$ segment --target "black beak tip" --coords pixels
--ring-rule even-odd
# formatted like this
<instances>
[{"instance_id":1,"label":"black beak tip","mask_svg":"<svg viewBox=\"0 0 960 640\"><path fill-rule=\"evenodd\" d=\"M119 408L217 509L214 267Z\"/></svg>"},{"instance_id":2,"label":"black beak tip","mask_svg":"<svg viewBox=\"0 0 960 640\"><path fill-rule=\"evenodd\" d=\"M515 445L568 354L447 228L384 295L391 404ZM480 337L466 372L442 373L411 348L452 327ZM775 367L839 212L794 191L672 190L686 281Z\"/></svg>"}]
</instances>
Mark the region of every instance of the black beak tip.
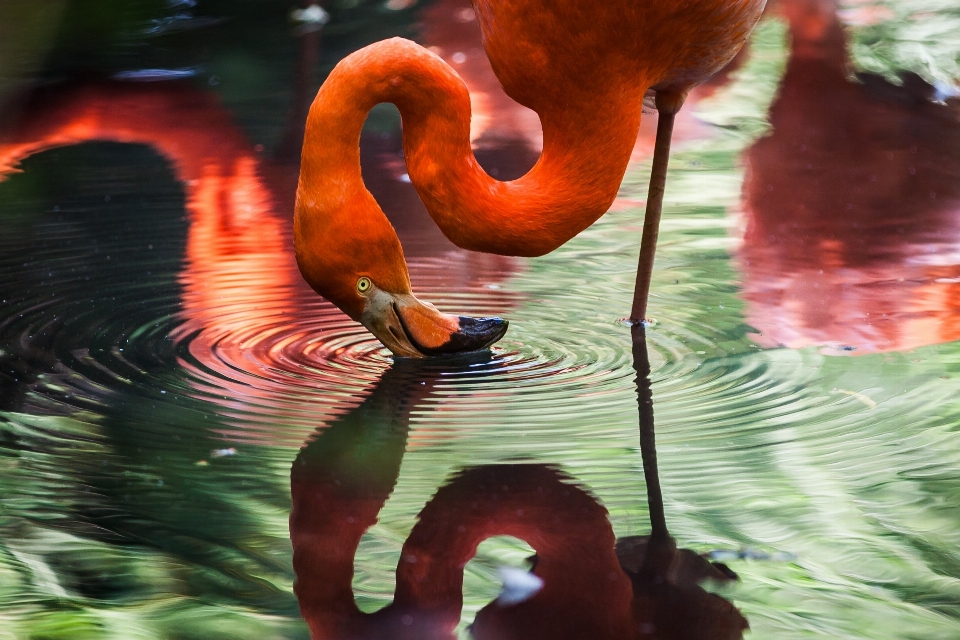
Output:
<instances>
[{"instance_id":1,"label":"black beak tip","mask_svg":"<svg viewBox=\"0 0 960 640\"><path fill-rule=\"evenodd\" d=\"M466 316L459 316L459 330L450 335L450 340L437 350L445 354L455 354L479 351L487 348L501 339L505 334L509 325L508 321L496 317L488 318L474 318Z\"/></svg>"},{"instance_id":2,"label":"black beak tip","mask_svg":"<svg viewBox=\"0 0 960 640\"><path fill-rule=\"evenodd\" d=\"M485 346L488 346L498 341L505 335L509 325L508 321L498 317L484 318L472 318L460 316L460 332L465 331L465 322L471 326L470 329L472 333L482 339L488 340Z\"/></svg>"}]
</instances>

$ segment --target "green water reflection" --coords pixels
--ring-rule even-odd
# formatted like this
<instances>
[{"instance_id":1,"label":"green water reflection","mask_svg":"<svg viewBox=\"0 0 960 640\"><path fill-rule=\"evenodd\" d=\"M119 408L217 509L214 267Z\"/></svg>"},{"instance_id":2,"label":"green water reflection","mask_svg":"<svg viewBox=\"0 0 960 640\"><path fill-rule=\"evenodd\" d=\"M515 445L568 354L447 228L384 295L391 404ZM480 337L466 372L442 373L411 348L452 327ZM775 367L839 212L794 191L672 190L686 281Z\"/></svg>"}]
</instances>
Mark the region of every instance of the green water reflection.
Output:
<instances>
[{"instance_id":1,"label":"green water reflection","mask_svg":"<svg viewBox=\"0 0 960 640\"><path fill-rule=\"evenodd\" d=\"M97 137L43 145L0 184L0 638L307 638L296 600L290 536L291 468L304 444L361 417L373 433L391 423L354 411L392 366L386 353L298 282L286 232L296 169L283 143L296 132L297 82L313 87L341 54L383 36L444 33L438 3L395 10L370 2L330 6L333 21L318 34L318 64L299 68L304 38L277 3L96 3L97 24L67 20L85 3L0 4L1 153L68 110L62 80L85 91L105 112ZM860 79L854 103L797 71L796 42L822 53L822 41L797 39L799 27L773 13L761 24L740 67L696 102L673 157L648 329L661 483L669 531L682 547L720 554L741 579L720 593L741 609L755 638L955 638L960 636L960 379L957 156L928 133L930 119L943 118L942 139L956 135L956 102L927 106L930 97L890 83L905 69L940 84L958 78L957 12L950 2L916 1L841 5L855 67L887 77ZM630 330L617 322L629 309L648 169L642 143L614 211L553 255L533 260L493 260L455 251L429 226L400 181L397 122L382 111L365 142L365 176L396 222L409 253L414 285L443 307L509 316L512 330L487 361L442 370L427 388L396 395L409 412L396 485L359 544L352 587L360 610L372 613L392 601L400 552L425 504L462 469L520 461L557 467L608 511L614 535L621 538L651 532L640 455ZM869 121L870 140L850 138L874 165L846 163L851 187L868 188L887 154L919 143L941 154L924 165L942 185L937 208L915 205L916 226L899 233L894 211L918 204L909 188L857 200L864 235L844 225L842 211L818 210L799 171L830 172L831 153L822 151L814 168L776 163L789 155L766 147L811 144L770 119L791 111L790 77L808 90L800 126L849 131L864 117L837 126L830 113L902 105L909 118ZM156 68L191 71L179 84L145 83L126 99L175 94L221 124L170 131L142 123L137 145L125 143L104 77ZM522 565L531 549L513 537L487 541L464 571L461 632L499 592L498 565ZM860 312L880 303L908 338L881 346L829 328L867 325ZM536 134L513 132L488 158L514 170L535 156ZM214 170L194 172L190 151L168 151L192 138L229 150ZM796 189L766 203L743 188L745 162L754 181L772 175ZM834 26L831 3L781 0L780 5ZM864 257L852 249L863 236L884 251ZM8 14L29 26L7 38ZM822 264L810 272L802 257L806 245ZM821 301L817 313L779 313ZM872 299L861 291L892 291Z\"/></svg>"}]
</instances>

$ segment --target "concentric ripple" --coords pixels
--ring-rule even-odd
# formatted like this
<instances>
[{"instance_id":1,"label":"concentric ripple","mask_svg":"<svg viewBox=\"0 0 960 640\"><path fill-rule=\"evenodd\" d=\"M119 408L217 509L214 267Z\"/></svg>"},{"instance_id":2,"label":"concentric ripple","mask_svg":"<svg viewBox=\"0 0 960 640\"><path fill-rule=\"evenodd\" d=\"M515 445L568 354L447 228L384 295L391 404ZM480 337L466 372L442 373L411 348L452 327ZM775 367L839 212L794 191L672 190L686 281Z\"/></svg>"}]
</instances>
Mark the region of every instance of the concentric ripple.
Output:
<instances>
[{"instance_id":1,"label":"concentric ripple","mask_svg":"<svg viewBox=\"0 0 960 640\"><path fill-rule=\"evenodd\" d=\"M44 406L44 411L70 411L69 407L93 409L130 394L161 403L195 400L207 403L230 425L231 439L301 444L304 433L357 405L366 391L394 361L392 355L370 334L304 286L294 262L287 222L270 210L256 171L241 163L225 184L237 187L229 195L206 199L227 178L204 178L188 192L188 216L175 226L168 223L181 206L161 166L149 169L161 180L146 183L158 192L144 196L144 176L120 176L109 183L93 175L82 185L99 193L75 192L71 204L58 204L40 216L30 241L12 244L2 267L20 284L4 296L10 310L2 326L4 358L11 370L12 407ZM597 404L628 387L633 377L626 332L609 316L587 311L597 301L586 295L571 307L569 297L528 295L511 285L528 267L522 260L468 253L442 245L417 246L409 266L416 293L446 311L477 316L500 315L514 321L507 336L482 362L437 361L445 373L432 402L457 405L459 418L474 424L492 403L510 405L519 420L582 408L585 397ZM104 155L89 166L118 174L108 161L129 154L150 155L118 145L98 144L63 153ZM25 162L42 165L51 159L43 154ZM140 208L135 221L129 217L133 200Z\"/></svg>"},{"instance_id":2,"label":"concentric ripple","mask_svg":"<svg viewBox=\"0 0 960 640\"><path fill-rule=\"evenodd\" d=\"M130 393L168 404L190 399L210 404L234 440L300 445L305 434L358 404L394 359L371 334L305 287L297 271L285 222L266 209L223 234L221 222L196 204L182 226L163 223L177 203L155 195L155 221L130 226L122 185L113 185L112 205L100 213L106 228L127 228L124 234L104 237L83 226L84 213L67 218L55 210L32 245L6 255L4 269L38 285L10 292L13 305L2 328L5 358L13 369L13 384L31 405L67 405L90 410ZM409 265L416 293L446 311L480 316L497 314L513 321L506 337L484 358L465 363L453 359L436 361L442 375L426 405L444 407L443 420L467 429L504 421L522 428L577 421L577 432L628 428L635 420L623 403L635 387L629 331L610 304L609 290L629 277L633 241L616 226L603 223L546 265L550 278L528 273L528 262L441 248L420 247ZM722 358L721 326L704 318L679 316L669 300L689 295L688 286L661 287L663 319L647 332L658 391L700 407L714 399L728 404L727 389L758 388L757 371L734 357L704 375L703 360ZM44 269L55 279L57 291L44 291ZM93 245L104 257L91 265L88 252ZM709 290L715 285L706 277L697 285ZM612 281L610 288L591 285L597 281ZM182 245L186 258L176 259Z\"/></svg>"}]
</instances>

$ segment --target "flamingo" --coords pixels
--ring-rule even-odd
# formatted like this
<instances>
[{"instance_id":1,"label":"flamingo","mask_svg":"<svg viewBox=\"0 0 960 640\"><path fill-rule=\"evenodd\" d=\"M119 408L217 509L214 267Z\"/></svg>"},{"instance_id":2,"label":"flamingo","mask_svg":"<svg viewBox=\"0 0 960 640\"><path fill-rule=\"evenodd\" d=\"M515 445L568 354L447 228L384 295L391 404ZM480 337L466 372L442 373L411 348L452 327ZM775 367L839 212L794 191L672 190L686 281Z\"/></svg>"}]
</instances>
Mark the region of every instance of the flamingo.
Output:
<instances>
[{"instance_id":1,"label":"flamingo","mask_svg":"<svg viewBox=\"0 0 960 640\"><path fill-rule=\"evenodd\" d=\"M369 330L397 356L418 357L483 349L503 337L508 324L500 319L446 315L413 295L402 249L395 232L362 181L358 140L367 112L379 102L393 102L400 111L404 129L404 150L409 176L435 223L454 244L466 249L506 255L539 256L556 249L602 216L615 198L639 128L643 99L653 89L660 114L632 319L644 319L674 117L691 88L725 66L738 52L763 10L765 0L613 0L600 4L587 0L474 0L473 7L483 34L484 49L508 96L539 114L543 133L543 152L534 167L519 179L502 183L483 172L470 147L470 97L464 82L441 58L413 42L398 38L377 42L342 59L320 89L308 113L294 217L295 250L301 274L311 287Z\"/></svg>"}]
</instances>

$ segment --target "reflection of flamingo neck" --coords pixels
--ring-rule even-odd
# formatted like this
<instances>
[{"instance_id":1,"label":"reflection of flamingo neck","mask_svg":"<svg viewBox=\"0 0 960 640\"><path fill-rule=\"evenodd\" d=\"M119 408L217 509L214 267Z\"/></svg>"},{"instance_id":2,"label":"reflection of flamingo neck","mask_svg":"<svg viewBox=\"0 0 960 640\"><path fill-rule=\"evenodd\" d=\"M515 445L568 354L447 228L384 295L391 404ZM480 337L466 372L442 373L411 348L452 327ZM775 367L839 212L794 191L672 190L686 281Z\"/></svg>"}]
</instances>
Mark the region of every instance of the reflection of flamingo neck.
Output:
<instances>
[{"instance_id":1,"label":"reflection of flamingo neck","mask_svg":"<svg viewBox=\"0 0 960 640\"><path fill-rule=\"evenodd\" d=\"M849 60L846 44L846 34L837 14L837 5L835 0L793 0L784 7L790 26L790 35L791 39L790 54L791 61L802 59L815 59L830 63L831 66L845 76Z\"/></svg>"},{"instance_id":2,"label":"reflection of flamingo neck","mask_svg":"<svg viewBox=\"0 0 960 640\"><path fill-rule=\"evenodd\" d=\"M405 447L411 408L432 391L435 376L400 363L388 370L368 397L355 409L337 419L302 450L291 469L291 493L293 505L290 518L290 534L294 551L293 562L297 577L295 589L302 614L309 623L313 639L346 637L346 630L365 624L366 620L355 604L352 587L355 556L364 532L374 524L397 479Z\"/></svg>"},{"instance_id":3,"label":"reflection of flamingo neck","mask_svg":"<svg viewBox=\"0 0 960 640\"><path fill-rule=\"evenodd\" d=\"M186 335L204 327L212 341L242 329L247 336L256 333L255 328L274 321L285 309L294 278L279 218L274 215L274 196L261 176L261 163L239 128L214 95L198 90L189 83L163 82L96 81L38 89L31 98L18 121L0 135L0 178L26 157L52 148L95 141L146 145L167 159L184 188L191 223L187 246L187 259L180 277L185 289L182 317L190 321L176 329L176 336ZM192 342L191 349L199 349L206 340ZM197 356L209 363L217 359Z\"/></svg>"},{"instance_id":4,"label":"reflection of flamingo neck","mask_svg":"<svg viewBox=\"0 0 960 640\"><path fill-rule=\"evenodd\" d=\"M475 555L479 543L492 535L512 535L529 543L537 552L536 575L543 580L544 588L523 605L548 607L562 613L570 623L585 619L575 613L592 609L591 623L617 628L627 619L632 593L629 580L621 569L614 551L615 538L604 508L581 489L562 482L554 469L533 465L479 467L467 471L439 490L420 514L420 520L405 542L397 572L396 605L429 613L435 619L445 619L451 631L460 617L464 565ZM539 616L524 615L515 607L514 625L530 619L540 624ZM611 637L597 628L595 637Z\"/></svg>"},{"instance_id":5,"label":"reflection of flamingo neck","mask_svg":"<svg viewBox=\"0 0 960 640\"><path fill-rule=\"evenodd\" d=\"M355 555L363 533L377 521L377 516L389 494L389 490L380 496L346 499L332 483L295 479L291 483L293 502L290 527L297 581L295 588L302 614L309 624L314 639L337 637L336 633L360 614L353 597L352 584Z\"/></svg>"},{"instance_id":6,"label":"reflection of flamingo neck","mask_svg":"<svg viewBox=\"0 0 960 640\"><path fill-rule=\"evenodd\" d=\"M550 468L534 465L480 467L465 472L440 489L424 509L401 552L394 603L373 615L359 613L351 592L355 554L364 531L374 524L396 478L406 430L392 426L379 435L367 432L350 415L339 434L325 433L317 440L331 438L343 441L323 450L304 449L293 468L291 530L297 583L295 588L302 613L314 638L368 637L398 624L431 638L450 638L461 616L463 569L481 541L495 535L512 535L527 541L537 552L536 574L545 582L543 588L527 602L494 612L506 615L509 628L542 623L544 611L554 611L569 624L590 626L596 638L626 637L633 590L614 553L615 539L604 508L583 491L562 481L560 474Z\"/></svg>"},{"instance_id":7,"label":"reflection of flamingo neck","mask_svg":"<svg viewBox=\"0 0 960 640\"><path fill-rule=\"evenodd\" d=\"M260 175L260 163L242 133L231 120L230 115L213 96L200 92L190 85L173 82L149 83L103 81L38 91L18 123L0 138L0 177L26 157L52 148L94 141L147 145L169 161L185 190L192 221L200 230L191 230L191 239L203 238L189 249L191 257L211 259L214 244L227 244L223 252L262 251L276 242L269 218L273 197ZM251 229L258 233L251 239Z\"/></svg>"},{"instance_id":8,"label":"reflection of flamingo neck","mask_svg":"<svg viewBox=\"0 0 960 640\"><path fill-rule=\"evenodd\" d=\"M454 243L468 249L512 255L539 255L554 249L598 218L611 204L626 167L639 125L641 101L645 87L640 77L628 87L616 86L606 95L580 95L573 83L562 105L539 113L543 125L544 151L538 163L528 174L513 182L500 182L487 175L479 166L471 150L469 138L470 104L467 88L453 70L437 56L406 40L394 39L370 46L341 62L322 87L310 111L305 139L296 224L298 247L330 246L329 232L349 219L353 228L363 227L388 236L394 235L378 205L364 187L360 171L358 140L367 112L379 102L393 102L400 110L404 127L404 149L410 178L437 224Z\"/></svg>"},{"instance_id":9,"label":"reflection of flamingo neck","mask_svg":"<svg viewBox=\"0 0 960 640\"><path fill-rule=\"evenodd\" d=\"M110 81L60 87L48 92L38 92L34 103L29 104L21 121L0 142L0 173L15 165L21 159L50 148L98 140L149 145L174 165L179 179L190 189L194 182L213 172L219 175L233 175L236 163L255 163L245 138L232 122L228 112L211 96L198 91L187 84L168 82L154 84Z\"/></svg>"}]
</instances>

